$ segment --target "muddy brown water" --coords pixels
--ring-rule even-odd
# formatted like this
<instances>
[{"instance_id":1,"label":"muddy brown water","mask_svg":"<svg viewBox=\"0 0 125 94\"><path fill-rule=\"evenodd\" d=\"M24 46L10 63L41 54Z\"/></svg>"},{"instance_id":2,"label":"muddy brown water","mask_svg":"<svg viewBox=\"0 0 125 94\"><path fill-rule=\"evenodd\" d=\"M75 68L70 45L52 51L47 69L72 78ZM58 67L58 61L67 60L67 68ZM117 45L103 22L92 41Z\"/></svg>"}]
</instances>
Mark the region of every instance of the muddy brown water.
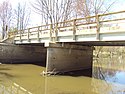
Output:
<instances>
[{"instance_id":1,"label":"muddy brown water","mask_svg":"<svg viewBox=\"0 0 125 94\"><path fill-rule=\"evenodd\" d=\"M31 64L1 64L0 67L0 94L10 94L6 91L7 89L12 90L13 90L16 92L17 88L14 90L14 87L12 87L12 84L15 83L21 87L23 87L27 92L20 93L12 93L15 94L27 94L28 91L32 93L33 94L125 94L125 60L124 56L120 55L122 56L117 56L101 58L94 58L92 71L91 73L91 69L89 70L83 70L75 72L71 72L67 74L60 75L46 76L42 76L40 73L43 71L45 71L45 67L40 66ZM6 90L4 91L2 90L4 89Z\"/></svg>"}]
</instances>

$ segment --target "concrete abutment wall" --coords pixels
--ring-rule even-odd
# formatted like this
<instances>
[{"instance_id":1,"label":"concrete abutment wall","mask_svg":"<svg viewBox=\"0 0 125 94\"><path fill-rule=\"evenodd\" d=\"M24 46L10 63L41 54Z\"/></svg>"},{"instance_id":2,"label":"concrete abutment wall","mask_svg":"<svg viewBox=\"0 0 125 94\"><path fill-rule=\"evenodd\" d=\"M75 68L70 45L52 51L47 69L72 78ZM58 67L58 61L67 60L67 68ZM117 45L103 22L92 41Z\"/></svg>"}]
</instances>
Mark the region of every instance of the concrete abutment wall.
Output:
<instances>
[{"instance_id":1,"label":"concrete abutment wall","mask_svg":"<svg viewBox=\"0 0 125 94\"><path fill-rule=\"evenodd\" d=\"M9 44L1 43L0 46L0 62L3 63L32 63L41 65L45 65L46 59L47 49L45 47L41 46L25 45L19 45Z\"/></svg>"},{"instance_id":2,"label":"concrete abutment wall","mask_svg":"<svg viewBox=\"0 0 125 94\"><path fill-rule=\"evenodd\" d=\"M47 54L46 71L49 72L65 72L70 71L81 70L85 69L92 68L93 52L93 47L83 46L78 45L62 44L50 44L48 45L47 46Z\"/></svg>"},{"instance_id":3,"label":"concrete abutment wall","mask_svg":"<svg viewBox=\"0 0 125 94\"><path fill-rule=\"evenodd\" d=\"M23 45L5 44L0 44L0 62L3 63L30 63L42 65L46 66L46 72L63 72L79 70L85 69L92 68L93 52L93 47L85 46L75 45L60 43L47 43L49 44L45 44L45 48L43 45L36 45L38 46L32 45Z\"/></svg>"}]
</instances>

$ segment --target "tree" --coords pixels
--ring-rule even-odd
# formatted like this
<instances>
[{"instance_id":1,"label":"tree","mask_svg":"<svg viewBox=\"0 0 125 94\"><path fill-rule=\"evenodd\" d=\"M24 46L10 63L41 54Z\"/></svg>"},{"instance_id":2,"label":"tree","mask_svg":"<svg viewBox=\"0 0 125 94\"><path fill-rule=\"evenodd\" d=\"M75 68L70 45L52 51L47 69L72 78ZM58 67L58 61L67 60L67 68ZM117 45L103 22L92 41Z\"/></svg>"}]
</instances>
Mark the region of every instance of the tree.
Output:
<instances>
[{"instance_id":1,"label":"tree","mask_svg":"<svg viewBox=\"0 0 125 94\"><path fill-rule=\"evenodd\" d=\"M19 2L18 5L17 9L13 10L15 11L15 15L16 25L17 30L22 30L26 28L29 22L30 16L30 10L27 8L26 3L23 5L22 6Z\"/></svg>"},{"instance_id":2,"label":"tree","mask_svg":"<svg viewBox=\"0 0 125 94\"><path fill-rule=\"evenodd\" d=\"M32 7L33 7L35 12L41 15L43 20L42 21L42 22L47 24L49 23L53 24L59 22L67 20L71 17L72 13L71 14L72 9L71 5L73 4L73 0L36 0L33 4L32 2Z\"/></svg>"},{"instance_id":3,"label":"tree","mask_svg":"<svg viewBox=\"0 0 125 94\"><path fill-rule=\"evenodd\" d=\"M8 32L7 32L10 26L10 24L12 16L12 9L11 4L7 1L3 1L3 2L0 6L0 18L2 30L2 39L3 39L8 36L7 35Z\"/></svg>"},{"instance_id":4,"label":"tree","mask_svg":"<svg viewBox=\"0 0 125 94\"><path fill-rule=\"evenodd\" d=\"M117 1L115 0L109 0L111 1L107 0L75 0L74 9L76 10L74 10L76 14L76 18L80 17L84 17L100 14L104 14L108 12L109 12L109 11L114 3ZM88 20L86 21L90 21L92 20Z\"/></svg>"}]
</instances>

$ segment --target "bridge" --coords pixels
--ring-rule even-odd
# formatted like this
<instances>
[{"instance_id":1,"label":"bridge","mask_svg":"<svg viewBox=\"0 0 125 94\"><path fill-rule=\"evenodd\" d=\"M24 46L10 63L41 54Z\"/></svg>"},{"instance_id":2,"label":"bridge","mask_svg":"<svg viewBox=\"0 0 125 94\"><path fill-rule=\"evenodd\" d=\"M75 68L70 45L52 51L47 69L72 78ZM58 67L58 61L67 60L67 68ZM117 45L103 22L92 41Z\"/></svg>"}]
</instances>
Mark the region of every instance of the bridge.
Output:
<instances>
[{"instance_id":1,"label":"bridge","mask_svg":"<svg viewBox=\"0 0 125 94\"><path fill-rule=\"evenodd\" d=\"M25 44L38 43L55 42L53 43L61 42L68 43L66 42L81 43L88 43L90 44L94 43L99 45L101 42L104 46L103 42L104 44L105 40L107 42L106 45L109 42L116 42L125 41L125 16L124 18L125 11L118 11L120 12L116 12L110 13L97 15L84 18L75 19L63 22L61 22L53 24L49 24L36 27L30 28L24 30L20 30L16 36L15 35L14 43L17 44Z\"/></svg>"},{"instance_id":2,"label":"bridge","mask_svg":"<svg viewBox=\"0 0 125 94\"><path fill-rule=\"evenodd\" d=\"M44 61L46 62L46 72L49 73L58 72L62 72L78 70L90 68L92 68L93 55L94 45L125 45L125 16L124 18L125 11L121 11L117 12L109 13L105 14L101 14L84 18L80 18L58 23L53 24L49 24L40 26L18 31L14 39L14 44L18 45L18 49L14 50L16 46L9 48L9 53L11 51L19 55L13 55L12 53L9 54L13 57L19 57L15 59L17 60L21 57L26 59L27 58L35 60L38 60L38 56L39 57ZM23 50L21 45L25 45L26 47L30 45L30 49L28 49L23 46ZM33 45L37 46L32 48L31 46L35 46ZM21 52L23 53L23 57L22 56ZM41 49L36 47L41 47Z\"/></svg>"}]
</instances>

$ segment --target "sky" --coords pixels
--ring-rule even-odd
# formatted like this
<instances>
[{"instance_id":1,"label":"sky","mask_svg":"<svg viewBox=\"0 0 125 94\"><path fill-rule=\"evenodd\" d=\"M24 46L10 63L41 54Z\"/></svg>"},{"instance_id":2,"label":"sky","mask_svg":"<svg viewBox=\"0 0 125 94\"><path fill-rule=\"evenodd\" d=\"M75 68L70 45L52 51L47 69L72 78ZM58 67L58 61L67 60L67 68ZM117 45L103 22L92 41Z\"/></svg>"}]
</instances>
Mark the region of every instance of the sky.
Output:
<instances>
[{"instance_id":1,"label":"sky","mask_svg":"<svg viewBox=\"0 0 125 94\"><path fill-rule=\"evenodd\" d=\"M26 2L29 6L30 10L31 8L31 13L30 18L31 16L30 25L29 27L36 26L37 26L41 24L40 20L41 22L40 17L41 19L40 15L37 14L33 11L32 11L30 3L36 1L34 0L7 0L12 4L12 8L16 8L19 1L22 5L23 4ZM0 0L0 4L1 3L6 0Z\"/></svg>"},{"instance_id":2,"label":"sky","mask_svg":"<svg viewBox=\"0 0 125 94\"><path fill-rule=\"evenodd\" d=\"M125 10L125 0L116 0L113 10L116 11L118 11Z\"/></svg>"},{"instance_id":3,"label":"sky","mask_svg":"<svg viewBox=\"0 0 125 94\"><path fill-rule=\"evenodd\" d=\"M41 19L40 15L37 14L31 10L32 11L31 14L30 27L35 26L41 25L41 23L40 20L41 22L40 17ZM125 10L125 0L116 0L116 2L112 10L110 11L116 11ZM30 7L31 9L30 3L36 1L34 0L8 0L12 5L13 9L14 8L17 6L18 2L23 3L27 2L27 3ZM0 3L4 1L6 0L0 0ZM109 0L111 1L113 0ZM108 2L107 1L107 3L108 3Z\"/></svg>"}]
</instances>

